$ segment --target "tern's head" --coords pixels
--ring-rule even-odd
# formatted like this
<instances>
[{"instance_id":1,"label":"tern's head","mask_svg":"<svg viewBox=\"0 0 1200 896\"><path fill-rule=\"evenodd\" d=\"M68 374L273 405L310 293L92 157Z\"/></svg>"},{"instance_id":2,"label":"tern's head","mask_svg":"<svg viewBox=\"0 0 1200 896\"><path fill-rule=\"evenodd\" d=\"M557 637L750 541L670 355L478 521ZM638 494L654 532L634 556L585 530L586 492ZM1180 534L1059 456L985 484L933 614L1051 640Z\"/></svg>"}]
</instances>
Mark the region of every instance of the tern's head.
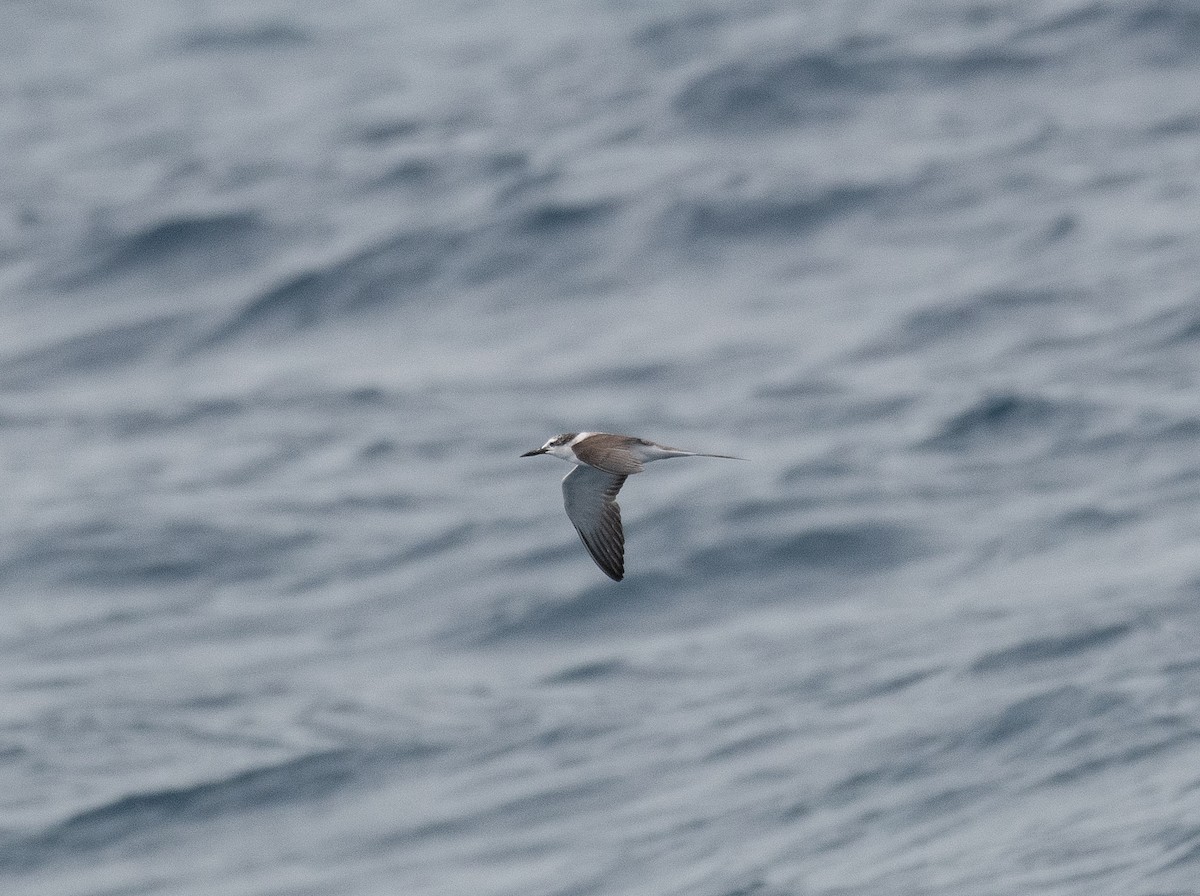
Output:
<instances>
[{"instance_id":1,"label":"tern's head","mask_svg":"<svg viewBox=\"0 0 1200 896\"><path fill-rule=\"evenodd\" d=\"M539 448L522 454L522 458L544 454L548 454L565 459L573 459L573 451L568 444L576 437L577 433L564 433L552 438Z\"/></svg>"}]
</instances>

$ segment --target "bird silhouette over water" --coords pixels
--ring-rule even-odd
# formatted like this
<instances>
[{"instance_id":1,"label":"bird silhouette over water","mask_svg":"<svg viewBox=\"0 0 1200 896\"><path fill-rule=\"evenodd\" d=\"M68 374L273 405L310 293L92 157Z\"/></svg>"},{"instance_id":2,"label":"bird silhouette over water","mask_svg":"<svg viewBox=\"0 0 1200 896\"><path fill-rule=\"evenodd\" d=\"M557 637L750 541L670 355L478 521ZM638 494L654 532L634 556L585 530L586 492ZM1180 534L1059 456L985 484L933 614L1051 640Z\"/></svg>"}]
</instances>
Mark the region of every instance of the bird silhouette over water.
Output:
<instances>
[{"instance_id":1,"label":"bird silhouette over water","mask_svg":"<svg viewBox=\"0 0 1200 896\"><path fill-rule=\"evenodd\" d=\"M541 447L520 455L526 457L546 454L566 460L577 466L561 480L566 512L591 556L602 571L617 582L624 578L624 536L619 505L615 499L628 476L642 472L645 464L658 460L681 457L710 457L746 460L736 456L686 451L632 436L597 432L563 433L550 439Z\"/></svg>"}]
</instances>

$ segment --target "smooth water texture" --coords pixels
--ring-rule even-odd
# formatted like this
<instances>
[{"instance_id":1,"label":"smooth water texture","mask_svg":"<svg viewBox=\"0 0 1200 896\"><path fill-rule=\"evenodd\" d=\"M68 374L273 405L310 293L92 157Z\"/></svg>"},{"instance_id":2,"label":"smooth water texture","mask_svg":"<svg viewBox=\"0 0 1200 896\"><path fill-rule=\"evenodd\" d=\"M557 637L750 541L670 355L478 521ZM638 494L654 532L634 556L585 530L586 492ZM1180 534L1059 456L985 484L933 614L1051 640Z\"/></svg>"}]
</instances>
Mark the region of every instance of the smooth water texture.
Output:
<instances>
[{"instance_id":1,"label":"smooth water texture","mask_svg":"<svg viewBox=\"0 0 1200 896\"><path fill-rule=\"evenodd\" d=\"M1200 867L1200 12L1186 0L879 0L875 2L416 2L277 3L30 0L0 7L0 592L0 890L33 894L824 896L1196 893ZM691 449L748 456L658 463L624 487L628 578L617 586L594 567L562 512L559 460L517 457L560 431L622 431Z\"/></svg>"}]
</instances>

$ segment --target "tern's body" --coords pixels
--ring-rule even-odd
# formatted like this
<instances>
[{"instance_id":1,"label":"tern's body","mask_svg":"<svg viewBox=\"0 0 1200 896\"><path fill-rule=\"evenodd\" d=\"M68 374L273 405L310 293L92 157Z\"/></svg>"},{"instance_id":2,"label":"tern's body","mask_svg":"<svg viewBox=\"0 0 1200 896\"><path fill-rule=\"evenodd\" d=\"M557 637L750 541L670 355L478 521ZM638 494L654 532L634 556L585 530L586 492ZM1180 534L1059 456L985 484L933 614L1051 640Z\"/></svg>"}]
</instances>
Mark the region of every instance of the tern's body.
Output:
<instances>
[{"instance_id":1,"label":"tern's body","mask_svg":"<svg viewBox=\"0 0 1200 896\"><path fill-rule=\"evenodd\" d=\"M699 456L738 459L732 456L685 451L631 436L603 433L582 432L563 434L549 440L540 448L526 453L522 457L549 454L577 465L562 481L565 509L587 549L601 570L619 582L624 576L624 539L619 506L615 499L627 476L642 472L646 463L667 458Z\"/></svg>"}]
</instances>

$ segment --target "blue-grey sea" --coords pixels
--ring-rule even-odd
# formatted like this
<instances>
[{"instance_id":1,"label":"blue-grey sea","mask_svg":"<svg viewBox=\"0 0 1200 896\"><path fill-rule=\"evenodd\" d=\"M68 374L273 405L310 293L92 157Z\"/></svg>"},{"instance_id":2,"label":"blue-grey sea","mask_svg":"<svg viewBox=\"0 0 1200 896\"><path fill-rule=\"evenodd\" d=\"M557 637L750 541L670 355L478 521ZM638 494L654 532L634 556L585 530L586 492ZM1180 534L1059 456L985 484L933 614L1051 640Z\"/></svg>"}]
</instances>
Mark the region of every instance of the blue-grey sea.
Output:
<instances>
[{"instance_id":1,"label":"blue-grey sea","mask_svg":"<svg viewBox=\"0 0 1200 896\"><path fill-rule=\"evenodd\" d=\"M337 1L9 0L0 13L0 893L54 896L1170 896L1200 894L1200 7L1192 0L347 0ZM560 431L613 431L750 459L657 463L623 489L627 578L617 585L593 565L563 512L560 460L518 457Z\"/></svg>"}]
</instances>

